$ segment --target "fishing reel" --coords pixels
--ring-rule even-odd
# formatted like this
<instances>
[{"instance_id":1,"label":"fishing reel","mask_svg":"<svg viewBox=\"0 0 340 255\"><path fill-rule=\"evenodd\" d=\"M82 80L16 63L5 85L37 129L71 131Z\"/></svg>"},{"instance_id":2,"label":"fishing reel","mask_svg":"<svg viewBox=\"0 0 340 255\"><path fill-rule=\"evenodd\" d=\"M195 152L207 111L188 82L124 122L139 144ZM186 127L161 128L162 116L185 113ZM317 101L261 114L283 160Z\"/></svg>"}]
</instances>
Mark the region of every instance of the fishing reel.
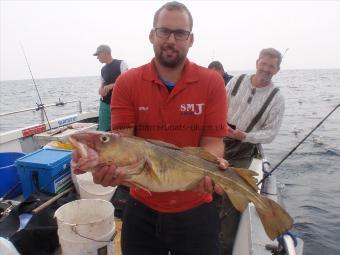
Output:
<instances>
[{"instance_id":1,"label":"fishing reel","mask_svg":"<svg viewBox=\"0 0 340 255\"><path fill-rule=\"evenodd\" d=\"M14 208L16 205L11 201L1 201L0 204L0 223L7 217Z\"/></svg>"}]
</instances>

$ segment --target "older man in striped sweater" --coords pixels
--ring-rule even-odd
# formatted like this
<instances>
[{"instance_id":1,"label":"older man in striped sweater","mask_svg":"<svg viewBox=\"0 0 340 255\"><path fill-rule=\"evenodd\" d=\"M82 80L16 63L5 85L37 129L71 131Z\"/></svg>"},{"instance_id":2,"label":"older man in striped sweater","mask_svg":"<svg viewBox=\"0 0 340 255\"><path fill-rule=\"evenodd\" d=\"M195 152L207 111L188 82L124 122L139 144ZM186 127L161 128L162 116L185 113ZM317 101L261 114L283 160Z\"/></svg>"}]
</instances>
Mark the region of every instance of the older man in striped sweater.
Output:
<instances>
[{"instance_id":1,"label":"older man in striped sweater","mask_svg":"<svg viewBox=\"0 0 340 255\"><path fill-rule=\"evenodd\" d=\"M280 69L280 65L282 60L282 56L280 52L272 48L262 49L256 62L256 73L252 75L242 75L234 78L228 83L227 88L229 102L228 111L228 121L229 125L228 136L225 140L225 157L229 162L235 166L246 168L250 166L252 153L255 145L259 143L269 143L273 141L278 132L281 125L285 107L284 97L279 90L272 82L272 78Z\"/></svg>"},{"instance_id":2,"label":"older man in striped sweater","mask_svg":"<svg viewBox=\"0 0 340 255\"><path fill-rule=\"evenodd\" d=\"M256 63L256 73L252 75L242 75L234 78L227 84L228 102L228 137L224 138L225 148L225 153L224 157L233 165L237 167L248 168L251 162L254 149L257 143L270 143L276 136L281 125L285 107L284 98L277 87L272 83L272 77L280 70L280 66L282 59L281 53L272 48L262 49ZM221 225L220 241L221 245L221 255L231 255L234 241L239 221L240 215L233 207L229 199L225 196L214 195L214 200L219 209Z\"/></svg>"}]
</instances>

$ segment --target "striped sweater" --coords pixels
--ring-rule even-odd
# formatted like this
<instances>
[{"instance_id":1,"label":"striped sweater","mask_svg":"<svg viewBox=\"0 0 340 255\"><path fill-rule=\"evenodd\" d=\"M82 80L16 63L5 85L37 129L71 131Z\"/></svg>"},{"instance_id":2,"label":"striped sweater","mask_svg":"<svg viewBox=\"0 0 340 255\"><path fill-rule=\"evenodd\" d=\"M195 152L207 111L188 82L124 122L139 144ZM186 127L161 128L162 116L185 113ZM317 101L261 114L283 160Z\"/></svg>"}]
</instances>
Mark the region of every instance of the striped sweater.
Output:
<instances>
[{"instance_id":1,"label":"striped sweater","mask_svg":"<svg viewBox=\"0 0 340 255\"><path fill-rule=\"evenodd\" d=\"M253 87L250 80L251 75L246 75L241 84L236 95L232 96L231 94L236 82L239 77L234 77L228 84L226 88L228 96L228 123L235 125L240 131L245 131L252 120L259 111L271 92L274 88L274 84L264 87L255 89L255 94L251 91ZM246 133L246 137L242 142L259 143L269 143L273 141L278 132L281 125L285 107L285 101L283 95L278 91L263 114L261 118L249 133ZM250 104L248 101L249 97L252 97Z\"/></svg>"}]
</instances>

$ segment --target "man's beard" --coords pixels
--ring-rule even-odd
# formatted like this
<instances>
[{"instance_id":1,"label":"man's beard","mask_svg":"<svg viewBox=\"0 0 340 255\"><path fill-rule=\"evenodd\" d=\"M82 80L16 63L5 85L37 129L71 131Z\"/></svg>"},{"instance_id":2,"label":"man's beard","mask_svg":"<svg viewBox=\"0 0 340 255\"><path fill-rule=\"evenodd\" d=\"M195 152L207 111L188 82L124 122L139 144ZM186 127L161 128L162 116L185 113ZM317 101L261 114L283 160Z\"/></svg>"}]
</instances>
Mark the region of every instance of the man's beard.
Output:
<instances>
[{"instance_id":1,"label":"man's beard","mask_svg":"<svg viewBox=\"0 0 340 255\"><path fill-rule=\"evenodd\" d=\"M176 67L183 63L186 57L186 55L179 54L181 53L172 46L166 45L160 48L160 52L156 53L156 58L158 59L159 63L165 67L171 68L175 68ZM164 52L168 49L171 49L176 55L176 57L171 59L168 59L165 55L166 53Z\"/></svg>"}]
</instances>

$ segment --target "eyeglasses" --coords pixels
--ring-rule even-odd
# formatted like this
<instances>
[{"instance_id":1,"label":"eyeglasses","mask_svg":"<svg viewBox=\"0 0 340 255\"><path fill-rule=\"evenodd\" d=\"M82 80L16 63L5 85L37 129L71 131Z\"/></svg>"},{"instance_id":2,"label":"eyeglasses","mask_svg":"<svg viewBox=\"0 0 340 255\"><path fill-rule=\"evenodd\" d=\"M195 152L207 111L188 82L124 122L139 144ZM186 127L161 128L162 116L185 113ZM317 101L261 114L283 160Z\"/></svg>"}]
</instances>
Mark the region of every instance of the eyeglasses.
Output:
<instances>
[{"instance_id":1,"label":"eyeglasses","mask_svg":"<svg viewBox=\"0 0 340 255\"><path fill-rule=\"evenodd\" d=\"M160 38L168 39L172 33L173 34L174 34L175 39L180 41L184 41L188 39L191 33L192 32L181 29L172 30L164 27L159 27L161 28L154 28L154 32L155 31L157 36Z\"/></svg>"},{"instance_id":2,"label":"eyeglasses","mask_svg":"<svg viewBox=\"0 0 340 255\"><path fill-rule=\"evenodd\" d=\"M251 94L248 99L247 102L249 105L251 103L256 91L256 88L252 87L254 88L251 88Z\"/></svg>"}]
</instances>

